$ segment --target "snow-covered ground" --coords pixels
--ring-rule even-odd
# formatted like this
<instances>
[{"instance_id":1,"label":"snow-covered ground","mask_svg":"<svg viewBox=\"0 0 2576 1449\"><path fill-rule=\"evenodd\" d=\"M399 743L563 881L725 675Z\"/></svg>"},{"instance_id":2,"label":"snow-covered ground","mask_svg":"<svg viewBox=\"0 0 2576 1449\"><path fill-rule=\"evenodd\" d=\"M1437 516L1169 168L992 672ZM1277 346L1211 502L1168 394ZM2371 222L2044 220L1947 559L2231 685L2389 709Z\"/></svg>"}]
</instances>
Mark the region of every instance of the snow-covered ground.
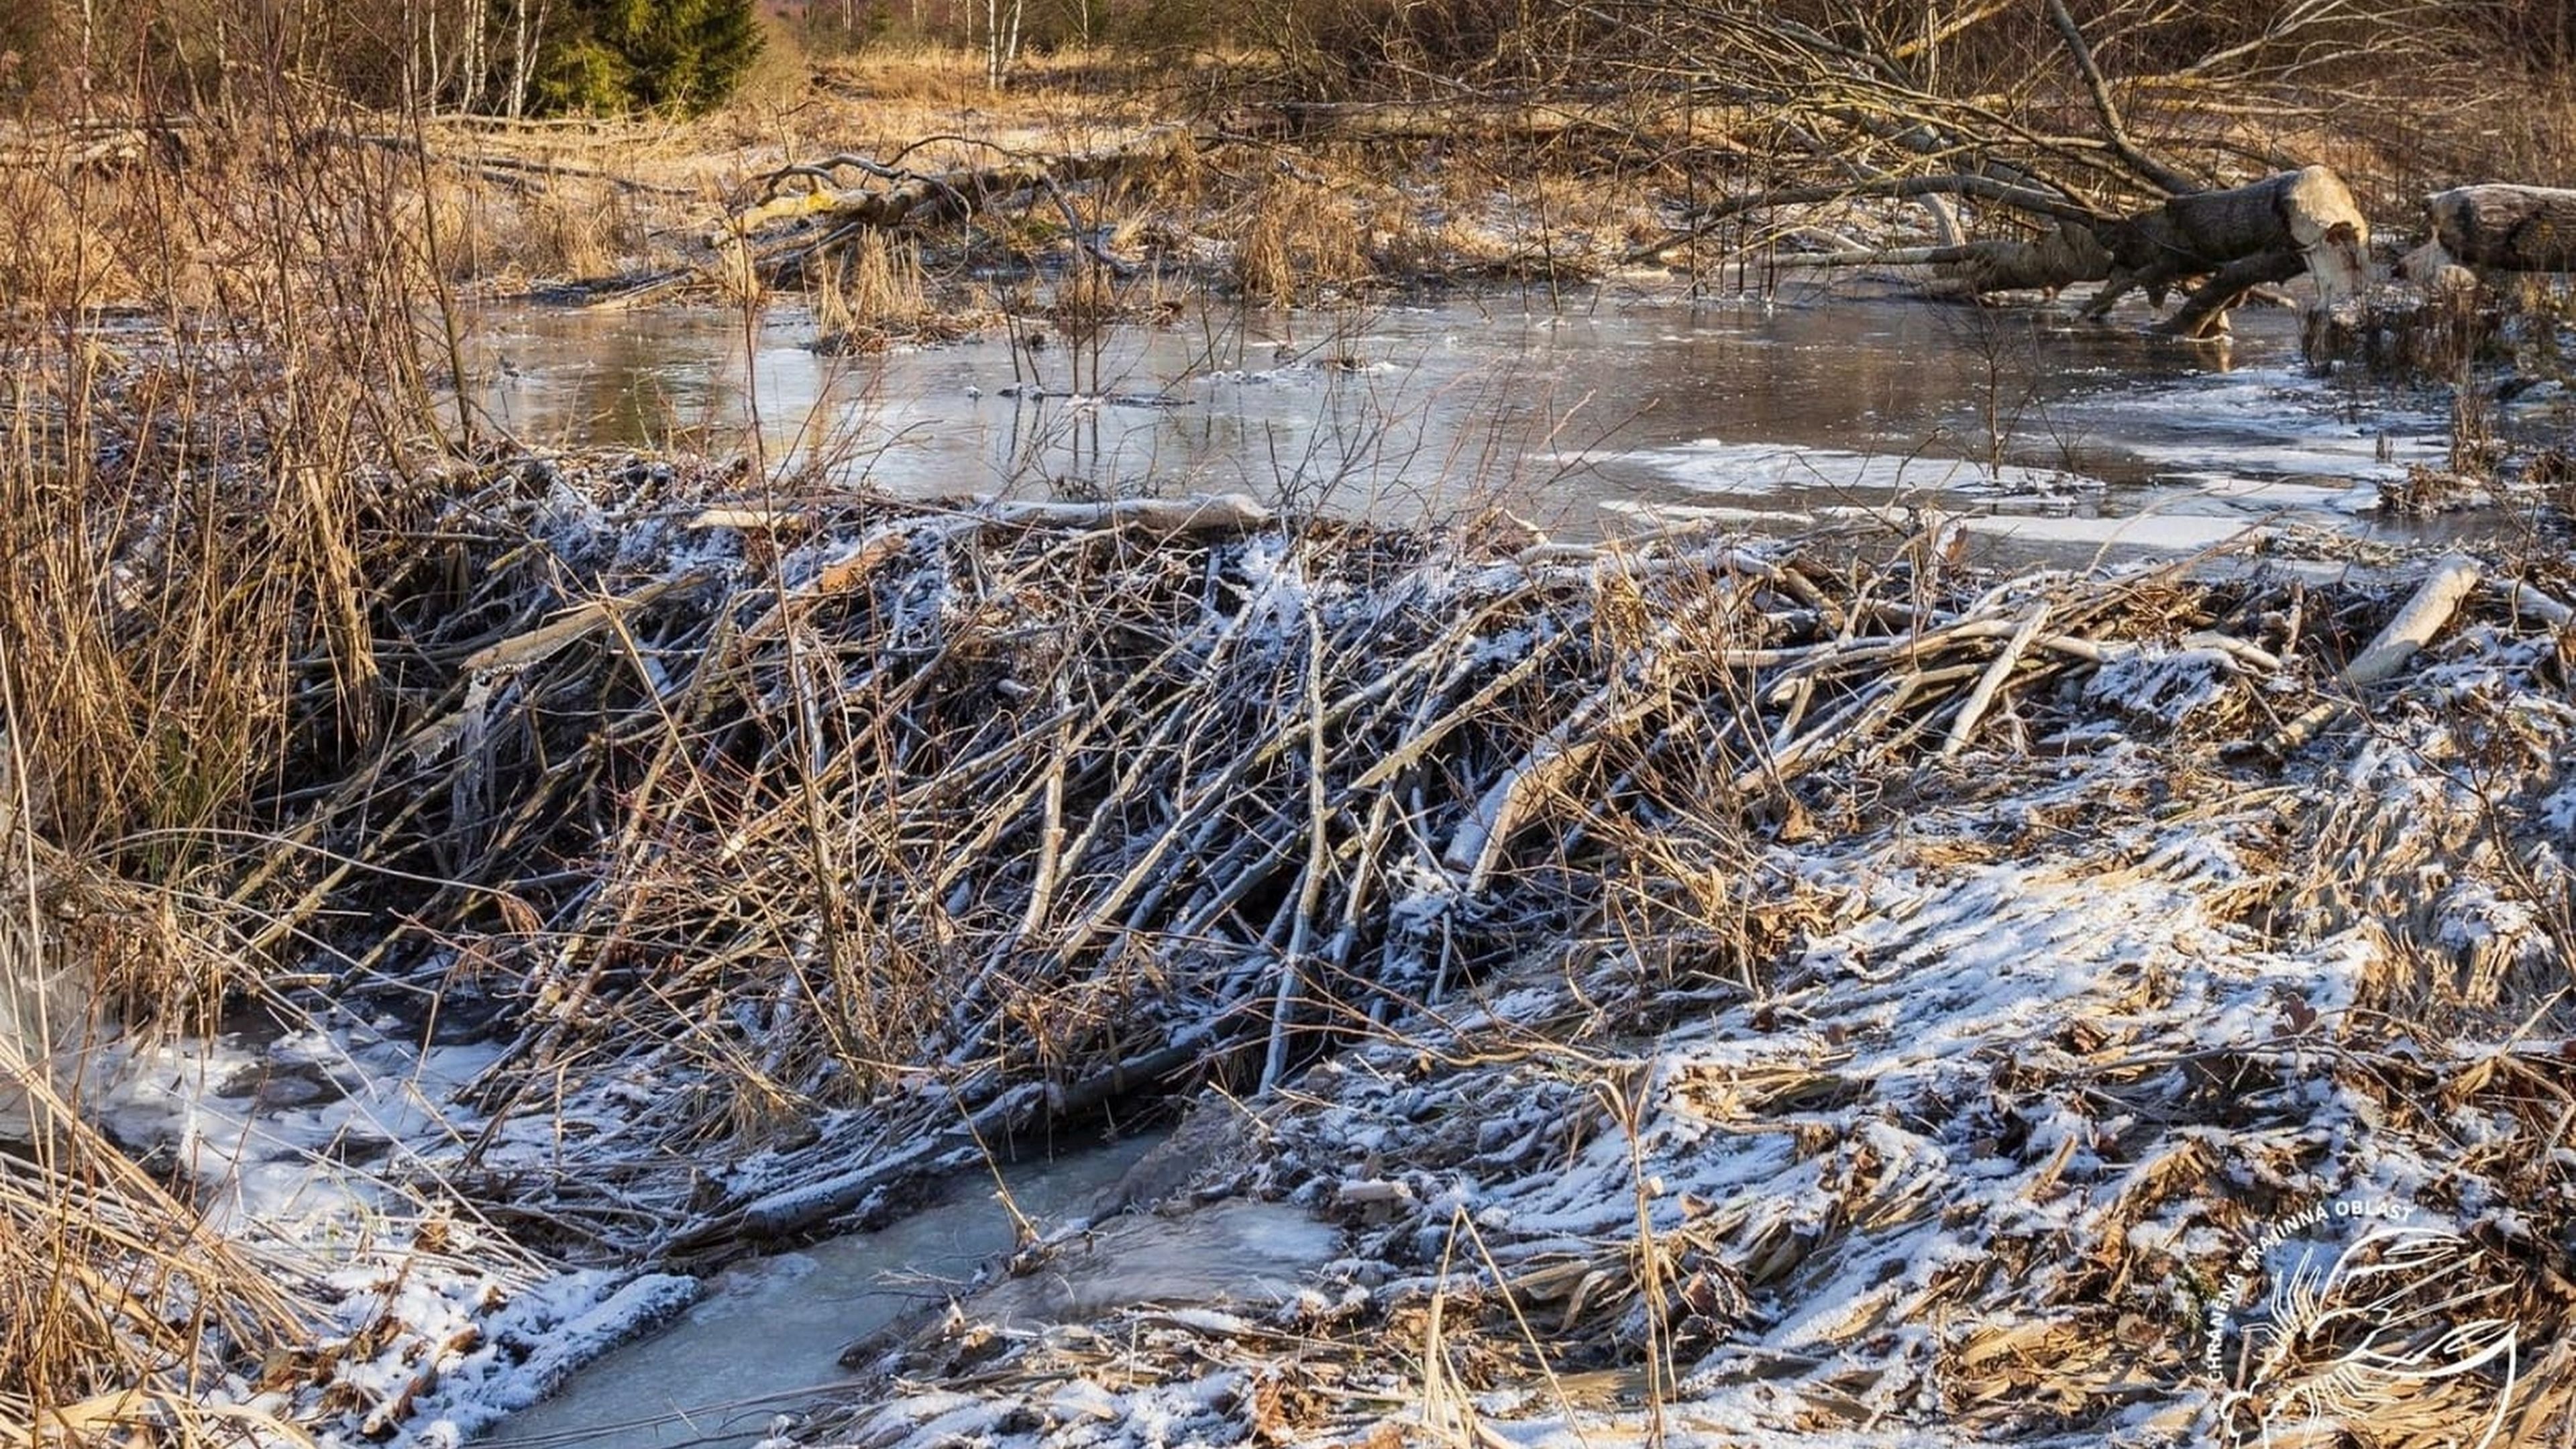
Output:
<instances>
[{"instance_id":1,"label":"snow-covered ground","mask_svg":"<svg viewBox=\"0 0 2576 1449\"><path fill-rule=\"evenodd\" d=\"M113 1045L90 1056L86 1102L109 1136L192 1185L206 1230L274 1264L320 1312L310 1342L252 1375L229 1374L203 1388L204 1402L310 1427L325 1443L455 1445L553 1391L579 1366L685 1308L700 1290L691 1276L562 1266L526 1250L478 1217L507 1179L466 1187L449 1178L475 1148L483 1121L459 1096L497 1052L491 1045L411 1047L365 1023L339 1020L326 1027Z\"/></svg>"}]
</instances>

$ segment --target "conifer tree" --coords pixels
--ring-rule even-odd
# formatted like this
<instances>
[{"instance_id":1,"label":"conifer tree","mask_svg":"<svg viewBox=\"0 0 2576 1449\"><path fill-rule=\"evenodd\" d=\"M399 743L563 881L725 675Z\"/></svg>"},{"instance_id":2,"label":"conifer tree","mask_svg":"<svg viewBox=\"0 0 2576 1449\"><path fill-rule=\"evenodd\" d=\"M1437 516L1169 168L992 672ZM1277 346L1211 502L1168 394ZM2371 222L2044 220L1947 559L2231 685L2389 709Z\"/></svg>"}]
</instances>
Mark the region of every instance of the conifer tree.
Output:
<instances>
[{"instance_id":1,"label":"conifer tree","mask_svg":"<svg viewBox=\"0 0 2576 1449\"><path fill-rule=\"evenodd\" d=\"M569 0L548 41L538 90L541 106L551 110L609 112L648 109L700 114L730 97L758 55L762 41L753 0Z\"/></svg>"}]
</instances>

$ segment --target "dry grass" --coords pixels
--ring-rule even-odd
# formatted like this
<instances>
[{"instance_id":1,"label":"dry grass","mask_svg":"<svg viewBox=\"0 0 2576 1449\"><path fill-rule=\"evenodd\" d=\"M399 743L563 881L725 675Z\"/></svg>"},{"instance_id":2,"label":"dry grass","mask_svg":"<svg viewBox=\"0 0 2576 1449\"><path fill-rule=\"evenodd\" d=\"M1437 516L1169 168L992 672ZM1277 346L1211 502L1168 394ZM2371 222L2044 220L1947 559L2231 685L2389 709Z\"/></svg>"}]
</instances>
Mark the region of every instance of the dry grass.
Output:
<instances>
[{"instance_id":1,"label":"dry grass","mask_svg":"<svg viewBox=\"0 0 2576 1449\"><path fill-rule=\"evenodd\" d=\"M0 1175L0 1439L19 1444L110 1444L156 1435L178 1443L224 1443L244 1429L265 1428L288 1440L297 1434L261 1412L208 1407L203 1386L238 1366L312 1343L319 1315L280 1266L205 1231L196 1207L174 1198L57 1101L47 1113L58 1130L35 1164L14 1164Z\"/></svg>"},{"instance_id":2,"label":"dry grass","mask_svg":"<svg viewBox=\"0 0 2576 1449\"><path fill-rule=\"evenodd\" d=\"M642 263L647 248L638 217L622 192L612 186L572 184L508 198L505 211L465 230L464 235L492 240L505 246L516 240L515 250L505 253L509 266L534 279L586 279L603 277ZM478 265L465 275L475 277L489 275L490 268Z\"/></svg>"},{"instance_id":3,"label":"dry grass","mask_svg":"<svg viewBox=\"0 0 2576 1449\"><path fill-rule=\"evenodd\" d=\"M85 1054L112 1034L102 990L122 984L165 993L181 987L151 974L172 969L170 958L203 949L170 917L173 901L84 868L30 832L19 799L0 804L0 898L11 906L0 926L0 1080L12 1084L0 1108L26 1122L28 1140L0 1157L0 1443L77 1445L163 1432L175 1443L215 1442L262 1423L262 1414L208 1411L203 1387L223 1374L312 1342L322 1319L308 1293L318 1269L266 1256L206 1230L199 1207L135 1162L82 1113L72 1096ZM19 734L0 719L0 781L50 778L18 753ZM149 951L155 933L181 936Z\"/></svg>"},{"instance_id":4,"label":"dry grass","mask_svg":"<svg viewBox=\"0 0 2576 1449\"><path fill-rule=\"evenodd\" d=\"M0 767L10 797L0 812L0 990L28 1008L0 1046L0 1076L25 1083L34 1141L0 1162L0 1438L103 1444L146 1433L184 1444L283 1430L254 1413L205 1411L206 1385L316 1334L307 1288L323 1270L210 1235L186 1190L138 1165L66 1098L92 1045L147 1022L201 1026L217 1004L258 988L274 961L239 949L221 895L238 832L260 830L294 780L373 746L395 684L379 672L372 613L416 546L388 548L434 461L442 291L465 220L422 208L397 150L334 142L352 118L326 113L260 119L210 117L188 134L193 164L98 167L65 150L0 166L0 227L7 227L12 311L0 321Z\"/></svg>"},{"instance_id":5,"label":"dry grass","mask_svg":"<svg viewBox=\"0 0 2576 1449\"><path fill-rule=\"evenodd\" d=\"M1245 296L1270 304L1288 306L1314 301L1323 291L1362 283L1378 276L1369 251L1369 234L1347 189L1291 176L1274 176L1239 207L1233 225L1232 280Z\"/></svg>"},{"instance_id":6,"label":"dry grass","mask_svg":"<svg viewBox=\"0 0 2576 1449\"><path fill-rule=\"evenodd\" d=\"M0 1144L0 1443L63 1445L125 1443L146 1435L177 1444L231 1442L247 1431L293 1440L299 1432L252 1408L209 1406L206 1387L273 1357L307 1350L323 1332L320 1285L331 1265L294 1251L270 1251L209 1230L187 1184L143 1167L82 1110L90 1053L129 1031L118 1020L182 1002L208 1009L241 974L220 925L175 888L132 880L61 851L39 830L47 797L71 772L31 757L18 691L46 682L47 659L11 658L0 720L0 1054L0 1128L24 1139Z\"/></svg>"},{"instance_id":7,"label":"dry grass","mask_svg":"<svg viewBox=\"0 0 2576 1449\"><path fill-rule=\"evenodd\" d=\"M810 292L818 330L817 349L838 353L873 353L898 340L948 340L973 329L954 325L957 311L932 302L917 246L870 231L821 262L821 276Z\"/></svg>"}]
</instances>

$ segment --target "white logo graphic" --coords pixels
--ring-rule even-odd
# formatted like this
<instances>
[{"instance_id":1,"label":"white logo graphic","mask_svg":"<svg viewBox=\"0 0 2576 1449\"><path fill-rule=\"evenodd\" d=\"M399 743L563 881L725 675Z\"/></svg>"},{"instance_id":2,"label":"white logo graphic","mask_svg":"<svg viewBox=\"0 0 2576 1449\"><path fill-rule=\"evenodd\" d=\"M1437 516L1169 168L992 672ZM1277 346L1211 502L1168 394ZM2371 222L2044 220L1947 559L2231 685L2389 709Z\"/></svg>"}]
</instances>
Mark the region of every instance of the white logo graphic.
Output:
<instances>
[{"instance_id":1,"label":"white logo graphic","mask_svg":"<svg viewBox=\"0 0 2576 1449\"><path fill-rule=\"evenodd\" d=\"M2435 1433L2458 1449L2490 1449L2502 1433L2520 1365L2517 1326L2498 1312L2508 1290L2493 1271L2481 1272L2481 1249L2448 1229L2396 1224L2406 1210L2391 1203L2335 1201L2271 1225L2242 1251L2210 1308L2204 1369L2230 1388L2219 1403L2222 1434L2234 1445L2284 1446L2334 1443L2341 1425L2390 1420ZM2231 1334L2231 1312L2269 1260L2269 1289Z\"/></svg>"}]
</instances>

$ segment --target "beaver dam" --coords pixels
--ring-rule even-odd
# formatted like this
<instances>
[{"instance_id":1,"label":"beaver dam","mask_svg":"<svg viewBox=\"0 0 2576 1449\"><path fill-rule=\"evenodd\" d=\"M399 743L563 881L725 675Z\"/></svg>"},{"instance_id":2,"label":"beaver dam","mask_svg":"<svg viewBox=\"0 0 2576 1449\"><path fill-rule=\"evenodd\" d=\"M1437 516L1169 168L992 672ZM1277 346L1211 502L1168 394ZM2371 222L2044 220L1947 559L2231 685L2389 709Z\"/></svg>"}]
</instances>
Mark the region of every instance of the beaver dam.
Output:
<instances>
[{"instance_id":1,"label":"beaver dam","mask_svg":"<svg viewBox=\"0 0 2576 1449\"><path fill-rule=\"evenodd\" d=\"M2576 1445L2576 188L2576 29L2564 3L1378 0L206 4L21 0L0 7L0 1449L1012 1449L2361 1445Z\"/></svg>"},{"instance_id":2,"label":"beaver dam","mask_svg":"<svg viewBox=\"0 0 2576 1449\"><path fill-rule=\"evenodd\" d=\"M222 1437L457 1442L571 1378L582 1360L684 1308L707 1270L899 1217L1014 1157L1187 1113L1125 1191L1019 1227L1017 1249L850 1350L840 1387L769 1425L772 1444L1388 1442L2187 1442L2341 1421L2383 1443L2545 1442L2570 1415L2568 853L2576 837L2575 576L2556 549L2446 561L2391 582L2317 582L2227 554L1998 578L1956 565L1938 530L1769 542L1701 527L1594 546L1280 519L1243 497L956 505L772 496L725 468L571 454L487 464L409 524L412 552L376 568L368 628L386 712L305 732L299 781L217 856L239 953L293 951L319 1015L208 1039L133 1038L25 1091L31 1124L0 1201L22 1246L69 1193L121 1276L85 1281L66 1309L136 1377L49 1400L40 1438L139 1423ZM41 906L5 938L28 963L111 962L162 930L101 871L19 828L8 867ZM1258 1290L1126 1260L1247 1204L1322 1237Z\"/></svg>"}]
</instances>

